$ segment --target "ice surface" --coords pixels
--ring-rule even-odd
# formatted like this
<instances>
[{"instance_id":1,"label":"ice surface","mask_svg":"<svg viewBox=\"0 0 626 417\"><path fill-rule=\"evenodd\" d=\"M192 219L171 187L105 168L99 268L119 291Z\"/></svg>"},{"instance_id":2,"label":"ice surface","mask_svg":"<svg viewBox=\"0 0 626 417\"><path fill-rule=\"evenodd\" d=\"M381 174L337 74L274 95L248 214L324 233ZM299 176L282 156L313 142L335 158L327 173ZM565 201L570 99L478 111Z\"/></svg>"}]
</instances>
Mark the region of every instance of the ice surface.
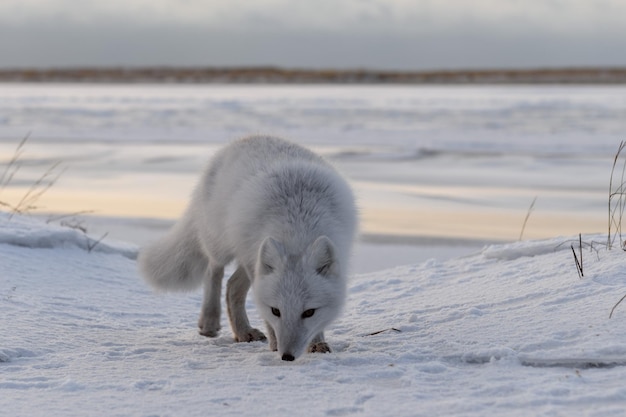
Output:
<instances>
[{"instance_id":1,"label":"ice surface","mask_svg":"<svg viewBox=\"0 0 626 417\"><path fill-rule=\"evenodd\" d=\"M0 92L0 139L13 140L31 130L39 137L65 141L148 141L220 143L233 137L253 133L267 133L283 135L312 144L343 146L347 144L395 149L397 155L414 155L418 150L459 152L558 154L612 152L615 148L614 141L624 133L626 104L626 86L371 86L305 85L301 86L225 85L109 85L67 84L2 84Z\"/></svg>"},{"instance_id":2,"label":"ice surface","mask_svg":"<svg viewBox=\"0 0 626 417\"><path fill-rule=\"evenodd\" d=\"M23 217L0 218L0 256L0 410L10 416L180 416L233 415L240 416L433 415L498 416L545 415L622 416L626 402L626 306L619 306L611 320L608 312L626 290L623 250L584 250L585 278L579 280L569 246L570 237L491 246L476 254L446 261L432 260L352 277L344 315L327 331L332 354L306 354L295 362L284 362L262 342L235 343L224 317L222 334L213 340L197 335L196 318L201 302L200 294L153 294L137 274L135 260L128 258L126 245L111 244L109 251L89 251L56 227ZM604 241L606 236L583 236L583 241ZM252 325L262 325L250 303ZM43 239L46 245L33 244Z\"/></svg>"},{"instance_id":3,"label":"ice surface","mask_svg":"<svg viewBox=\"0 0 626 417\"><path fill-rule=\"evenodd\" d=\"M606 205L609 175L613 156L626 131L626 86L306 86L17 84L0 85L0 161L9 161L18 140L32 131L19 175L2 191L1 200L17 201L49 165L59 159L67 169L51 191L39 203L45 211L65 213L90 210L103 217L173 219L180 215L207 159L224 143L240 136L258 133L286 136L324 154L349 178L356 191L362 215L362 232L368 235L459 238L486 241L510 241L518 239L526 212L534 197L538 198L523 237L538 238L606 231ZM140 244L143 233L125 232L112 223L110 236Z\"/></svg>"}]
</instances>

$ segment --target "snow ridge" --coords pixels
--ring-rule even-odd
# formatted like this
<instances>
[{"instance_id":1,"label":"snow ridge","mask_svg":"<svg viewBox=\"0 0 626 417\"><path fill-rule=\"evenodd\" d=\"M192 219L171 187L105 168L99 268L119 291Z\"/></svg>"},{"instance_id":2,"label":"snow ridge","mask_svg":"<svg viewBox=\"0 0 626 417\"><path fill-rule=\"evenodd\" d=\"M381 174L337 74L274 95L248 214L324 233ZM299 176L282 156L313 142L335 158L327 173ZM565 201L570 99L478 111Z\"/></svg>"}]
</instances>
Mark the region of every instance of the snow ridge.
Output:
<instances>
[{"instance_id":1,"label":"snow ridge","mask_svg":"<svg viewBox=\"0 0 626 417\"><path fill-rule=\"evenodd\" d=\"M118 254L131 259L136 259L138 251L136 246L124 243L112 243L101 241L73 228L43 223L37 220L22 216L12 216L6 213L0 213L0 243L34 249L51 249L69 247L76 247L89 252L99 252L109 254Z\"/></svg>"}]
</instances>

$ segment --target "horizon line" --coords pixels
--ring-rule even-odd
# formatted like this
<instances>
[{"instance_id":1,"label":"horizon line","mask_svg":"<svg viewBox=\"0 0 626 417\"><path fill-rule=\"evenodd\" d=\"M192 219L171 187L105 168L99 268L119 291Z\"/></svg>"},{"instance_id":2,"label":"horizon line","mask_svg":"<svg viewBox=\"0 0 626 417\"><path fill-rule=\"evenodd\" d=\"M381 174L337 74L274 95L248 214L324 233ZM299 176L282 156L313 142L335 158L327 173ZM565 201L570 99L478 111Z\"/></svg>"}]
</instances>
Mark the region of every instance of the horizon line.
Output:
<instances>
[{"instance_id":1,"label":"horizon line","mask_svg":"<svg viewBox=\"0 0 626 417\"><path fill-rule=\"evenodd\" d=\"M414 84L447 83L569 83L620 84L626 83L626 66L589 66L461 69L419 70L382 70L363 68L344 69L340 68L292 68L276 66L147 66L93 66L0 68L0 82L123 82L130 83L153 82L210 83L347 83L362 84L367 83Z\"/></svg>"}]
</instances>

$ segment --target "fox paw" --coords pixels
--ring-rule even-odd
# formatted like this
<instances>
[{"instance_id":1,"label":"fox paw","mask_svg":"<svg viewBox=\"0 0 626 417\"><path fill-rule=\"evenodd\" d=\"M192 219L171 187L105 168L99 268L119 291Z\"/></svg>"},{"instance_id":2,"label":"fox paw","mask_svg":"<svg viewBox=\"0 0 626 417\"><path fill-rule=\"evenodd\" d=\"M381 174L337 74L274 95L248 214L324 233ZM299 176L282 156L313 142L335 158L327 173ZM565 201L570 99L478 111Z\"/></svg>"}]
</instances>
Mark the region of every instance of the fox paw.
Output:
<instances>
[{"instance_id":1,"label":"fox paw","mask_svg":"<svg viewBox=\"0 0 626 417\"><path fill-rule=\"evenodd\" d=\"M329 346L326 342L318 342L314 343L311 343L308 348L308 352L311 353L330 353L331 351L330 347Z\"/></svg>"},{"instance_id":2,"label":"fox paw","mask_svg":"<svg viewBox=\"0 0 626 417\"><path fill-rule=\"evenodd\" d=\"M205 320L202 316L198 323L199 330L199 334L208 337L215 337L219 334L220 326L219 321L211 320Z\"/></svg>"},{"instance_id":3,"label":"fox paw","mask_svg":"<svg viewBox=\"0 0 626 417\"><path fill-rule=\"evenodd\" d=\"M259 330L255 328L249 328L246 332L235 335L235 342L244 342L263 341L267 340L265 334Z\"/></svg>"}]
</instances>

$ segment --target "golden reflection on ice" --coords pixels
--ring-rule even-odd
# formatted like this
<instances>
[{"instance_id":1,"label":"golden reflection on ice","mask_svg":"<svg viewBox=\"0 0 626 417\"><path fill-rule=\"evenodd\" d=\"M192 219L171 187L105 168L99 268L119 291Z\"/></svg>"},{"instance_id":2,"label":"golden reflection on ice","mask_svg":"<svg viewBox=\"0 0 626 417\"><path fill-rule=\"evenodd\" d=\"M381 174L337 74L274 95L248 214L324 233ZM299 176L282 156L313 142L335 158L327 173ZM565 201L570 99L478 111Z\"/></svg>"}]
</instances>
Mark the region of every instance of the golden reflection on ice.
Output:
<instances>
[{"instance_id":1,"label":"golden reflection on ice","mask_svg":"<svg viewBox=\"0 0 626 417\"><path fill-rule=\"evenodd\" d=\"M353 183L360 209L361 233L382 235L448 237L482 239L516 240L519 236L530 198L526 190L507 190L511 195L518 194L521 202L517 207L492 207L480 205L481 195L504 192L493 188L480 190L461 187L447 187L375 184L363 182ZM186 206L196 180L188 175L147 175L135 174L130 177L93 181L86 187L76 184L60 182L37 202L37 212L68 213L91 211L96 215L107 216L174 219L181 215ZM581 213L564 214L536 208L531 214L523 236L528 239L602 232L606 225L601 215L591 216ZM7 187L0 196L0 200L14 204L28 191L28 187Z\"/></svg>"}]
</instances>

